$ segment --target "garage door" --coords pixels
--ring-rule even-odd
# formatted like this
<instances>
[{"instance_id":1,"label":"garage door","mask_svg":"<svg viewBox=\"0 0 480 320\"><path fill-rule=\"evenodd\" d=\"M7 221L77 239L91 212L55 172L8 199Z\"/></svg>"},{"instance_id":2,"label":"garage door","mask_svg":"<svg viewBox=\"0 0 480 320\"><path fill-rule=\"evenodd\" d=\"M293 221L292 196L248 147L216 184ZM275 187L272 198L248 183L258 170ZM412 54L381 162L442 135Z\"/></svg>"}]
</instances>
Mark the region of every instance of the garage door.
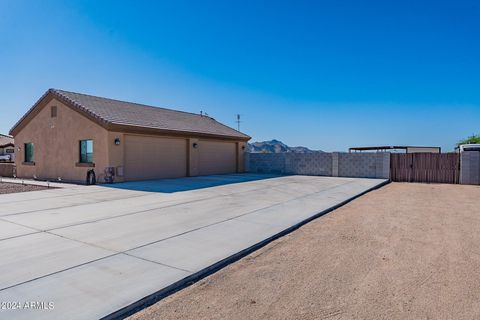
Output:
<instances>
[{"instance_id":1,"label":"garage door","mask_svg":"<svg viewBox=\"0 0 480 320\"><path fill-rule=\"evenodd\" d=\"M129 181L136 180L148 180L155 179L184 177L187 173L187 139L128 135L125 138L125 179Z\"/></svg>"},{"instance_id":2,"label":"garage door","mask_svg":"<svg viewBox=\"0 0 480 320\"><path fill-rule=\"evenodd\" d=\"M202 175L236 173L236 144L231 142L224 142L200 140L199 143L199 174Z\"/></svg>"}]
</instances>

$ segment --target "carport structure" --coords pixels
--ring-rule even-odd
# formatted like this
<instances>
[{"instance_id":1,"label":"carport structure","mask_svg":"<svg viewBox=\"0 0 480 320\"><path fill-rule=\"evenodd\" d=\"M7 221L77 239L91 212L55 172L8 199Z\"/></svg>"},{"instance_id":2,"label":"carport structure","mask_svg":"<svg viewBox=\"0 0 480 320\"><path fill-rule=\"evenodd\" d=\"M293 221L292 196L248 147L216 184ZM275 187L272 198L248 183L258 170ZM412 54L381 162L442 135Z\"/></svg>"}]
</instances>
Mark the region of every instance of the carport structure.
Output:
<instances>
[{"instance_id":1,"label":"carport structure","mask_svg":"<svg viewBox=\"0 0 480 320\"><path fill-rule=\"evenodd\" d=\"M52 302L54 309L39 309L1 310L0 317L11 319L94 319L124 315L138 307L213 271L272 240L374 188L388 182L381 179L369 179L247 174L211 176L119 184L113 188L102 186L75 186L58 189L0 196L0 301L42 302L47 306Z\"/></svg>"}]
</instances>

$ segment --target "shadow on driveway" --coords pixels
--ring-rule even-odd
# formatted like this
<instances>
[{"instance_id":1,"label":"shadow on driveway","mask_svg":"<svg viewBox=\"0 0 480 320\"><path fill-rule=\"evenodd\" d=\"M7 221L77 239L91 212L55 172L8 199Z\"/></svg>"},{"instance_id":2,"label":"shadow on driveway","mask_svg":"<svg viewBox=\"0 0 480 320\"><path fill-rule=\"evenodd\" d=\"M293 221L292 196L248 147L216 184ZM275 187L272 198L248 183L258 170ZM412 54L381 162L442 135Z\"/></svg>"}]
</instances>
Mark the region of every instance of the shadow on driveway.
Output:
<instances>
[{"instance_id":1,"label":"shadow on driveway","mask_svg":"<svg viewBox=\"0 0 480 320\"><path fill-rule=\"evenodd\" d=\"M274 178L279 177L282 175L266 174L227 174L225 175L216 175L180 178L173 179L151 180L144 181L126 182L110 184L104 184L100 186L104 187L149 192L170 193L194 190L225 185Z\"/></svg>"}]
</instances>

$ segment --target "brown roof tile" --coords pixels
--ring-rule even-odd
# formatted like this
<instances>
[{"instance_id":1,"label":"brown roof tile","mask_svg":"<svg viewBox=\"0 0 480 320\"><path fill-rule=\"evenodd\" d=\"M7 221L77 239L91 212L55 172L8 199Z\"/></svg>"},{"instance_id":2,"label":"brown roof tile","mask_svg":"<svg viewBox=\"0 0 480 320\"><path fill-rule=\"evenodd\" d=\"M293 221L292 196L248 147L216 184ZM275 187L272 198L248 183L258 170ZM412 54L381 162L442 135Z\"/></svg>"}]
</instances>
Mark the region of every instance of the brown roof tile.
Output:
<instances>
[{"instance_id":1,"label":"brown roof tile","mask_svg":"<svg viewBox=\"0 0 480 320\"><path fill-rule=\"evenodd\" d=\"M3 147L13 145L14 141L13 137L6 135L0 134L0 147Z\"/></svg>"},{"instance_id":2,"label":"brown roof tile","mask_svg":"<svg viewBox=\"0 0 480 320\"><path fill-rule=\"evenodd\" d=\"M109 125L119 125L135 128L154 129L186 133L201 134L241 139L247 141L250 137L217 121L210 117L197 114L150 106L83 94L54 89L49 89L45 94L19 122L12 128L11 133L48 93L52 93L55 97L93 118L102 124Z\"/></svg>"}]
</instances>

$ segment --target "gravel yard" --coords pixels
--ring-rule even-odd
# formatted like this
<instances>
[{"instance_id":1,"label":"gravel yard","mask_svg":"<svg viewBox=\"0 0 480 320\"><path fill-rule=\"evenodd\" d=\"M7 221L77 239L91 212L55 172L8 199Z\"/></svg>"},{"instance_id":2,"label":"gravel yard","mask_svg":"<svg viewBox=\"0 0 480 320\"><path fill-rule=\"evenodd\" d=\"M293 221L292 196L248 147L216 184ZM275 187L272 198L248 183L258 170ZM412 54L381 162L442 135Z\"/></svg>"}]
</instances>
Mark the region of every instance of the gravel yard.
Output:
<instances>
[{"instance_id":1,"label":"gravel yard","mask_svg":"<svg viewBox=\"0 0 480 320\"><path fill-rule=\"evenodd\" d=\"M260 250L183 290L132 316L131 319L405 319L480 319L480 214L480 187L475 186L391 183L356 200L308 224L287 236L271 243Z\"/></svg>"},{"instance_id":2,"label":"gravel yard","mask_svg":"<svg viewBox=\"0 0 480 320\"><path fill-rule=\"evenodd\" d=\"M11 183L4 183L0 182L0 194L5 194L14 193L25 192L42 190L47 189L46 187L33 185L26 185Z\"/></svg>"}]
</instances>

